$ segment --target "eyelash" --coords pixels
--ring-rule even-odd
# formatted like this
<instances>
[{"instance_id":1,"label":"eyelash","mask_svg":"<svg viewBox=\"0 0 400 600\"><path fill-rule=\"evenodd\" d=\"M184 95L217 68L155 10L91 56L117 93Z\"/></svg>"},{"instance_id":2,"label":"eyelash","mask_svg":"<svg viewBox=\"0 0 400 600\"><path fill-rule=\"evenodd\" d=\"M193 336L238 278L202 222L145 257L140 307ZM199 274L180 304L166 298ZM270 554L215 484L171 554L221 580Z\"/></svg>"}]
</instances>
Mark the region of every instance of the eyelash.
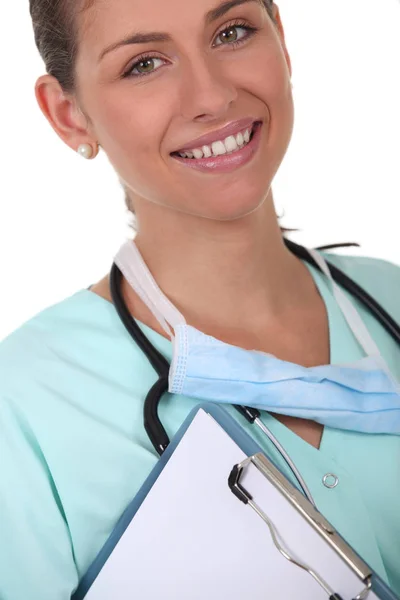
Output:
<instances>
[{"instance_id":1,"label":"eyelash","mask_svg":"<svg viewBox=\"0 0 400 600\"><path fill-rule=\"evenodd\" d=\"M258 32L258 28L249 25L245 22L241 21L237 21L225 27L217 34L217 38L224 33L229 31L232 29L237 28L246 30L247 35L239 40L231 43L223 44L218 44L218 46L222 46L226 45L235 49L243 43L247 41ZM159 69L152 70L150 73L132 74L133 70L140 64L153 59L158 59L163 60L159 56L148 54L146 54L139 57L131 67L124 73L122 77L125 78L139 79L153 74L153 73Z\"/></svg>"}]
</instances>

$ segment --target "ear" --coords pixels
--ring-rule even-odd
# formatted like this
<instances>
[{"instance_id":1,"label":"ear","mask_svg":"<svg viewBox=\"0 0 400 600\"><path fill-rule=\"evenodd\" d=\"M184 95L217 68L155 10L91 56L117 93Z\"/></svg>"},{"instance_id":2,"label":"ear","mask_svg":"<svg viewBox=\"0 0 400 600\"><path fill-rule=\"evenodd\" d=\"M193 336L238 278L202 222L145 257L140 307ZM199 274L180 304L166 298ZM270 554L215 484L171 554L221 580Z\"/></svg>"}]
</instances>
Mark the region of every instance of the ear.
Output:
<instances>
[{"instance_id":1,"label":"ear","mask_svg":"<svg viewBox=\"0 0 400 600\"><path fill-rule=\"evenodd\" d=\"M277 28L279 36L281 40L281 44L285 55L286 60L290 74L290 77L292 77L292 68L290 56L286 46L284 29L280 15L279 8L274 2L273 7L273 13L277 24Z\"/></svg>"},{"instance_id":2,"label":"ear","mask_svg":"<svg viewBox=\"0 0 400 600\"><path fill-rule=\"evenodd\" d=\"M43 75L37 81L35 87L35 95L40 108L42 112L60 138L72 149L76 151L81 144L93 144L96 140L91 133L89 126L89 120L83 113L79 107L75 96L64 91L55 77L48 75Z\"/></svg>"}]
</instances>

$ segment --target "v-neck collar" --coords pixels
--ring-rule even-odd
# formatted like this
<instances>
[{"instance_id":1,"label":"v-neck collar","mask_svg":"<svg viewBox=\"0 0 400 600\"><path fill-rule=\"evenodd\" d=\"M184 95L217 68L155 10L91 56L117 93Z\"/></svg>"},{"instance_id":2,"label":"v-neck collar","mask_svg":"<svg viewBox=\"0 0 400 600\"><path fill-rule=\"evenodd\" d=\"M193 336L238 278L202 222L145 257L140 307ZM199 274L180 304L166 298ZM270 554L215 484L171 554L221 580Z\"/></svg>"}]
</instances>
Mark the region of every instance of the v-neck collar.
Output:
<instances>
[{"instance_id":1,"label":"v-neck collar","mask_svg":"<svg viewBox=\"0 0 400 600\"><path fill-rule=\"evenodd\" d=\"M330 364L341 364L354 361L361 357L362 353L345 319L343 314L334 297L330 282L317 268L304 261L325 304L328 321L330 357ZM270 429L281 439L285 439L292 449L298 447L299 451L310 453L314 456L324 454L329 446L330 429L325 425L319 450L304 440L285 425L269 414L266 416ZM173 349L171 341L162 336L140 321L136 320L146 337L166 358L170 363L172 359ZM81 291L98 298L100 302L107 304L117 320L120 321L112 303L87 289Z\"/></svg>"}]
</instances>

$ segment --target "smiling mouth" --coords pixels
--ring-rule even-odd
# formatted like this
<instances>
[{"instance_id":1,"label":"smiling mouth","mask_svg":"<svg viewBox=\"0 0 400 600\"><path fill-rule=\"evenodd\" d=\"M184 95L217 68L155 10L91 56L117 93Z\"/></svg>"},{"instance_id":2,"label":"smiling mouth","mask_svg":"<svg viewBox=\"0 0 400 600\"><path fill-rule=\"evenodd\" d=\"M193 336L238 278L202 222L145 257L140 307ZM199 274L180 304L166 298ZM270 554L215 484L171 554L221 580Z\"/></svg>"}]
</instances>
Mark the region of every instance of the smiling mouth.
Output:
<instances>
[{"instance_id":1,"label":"smiling mouth","mask_svg":"<svg viewBox=\"0 0 400 600\"><path fill-rule=\"evenodd\" d=\"M257 126L261 125L261 121L256 121L250 128L244 129L237 134L229 136L225 139L216 141L209 145L206 145L189 150L172 152L170 155L191 160L198 160L233 154L241 150L251 142Z\"/></svg>"}]
</instances>

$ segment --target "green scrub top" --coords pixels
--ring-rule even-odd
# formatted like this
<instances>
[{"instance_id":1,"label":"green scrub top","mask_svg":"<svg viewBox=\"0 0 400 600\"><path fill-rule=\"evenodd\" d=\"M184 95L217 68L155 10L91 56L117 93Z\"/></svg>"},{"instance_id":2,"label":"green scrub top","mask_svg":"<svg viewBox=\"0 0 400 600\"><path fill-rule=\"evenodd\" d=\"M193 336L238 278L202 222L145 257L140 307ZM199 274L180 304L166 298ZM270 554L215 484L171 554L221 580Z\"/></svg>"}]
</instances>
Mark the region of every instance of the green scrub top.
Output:
<instances>
[{"instance_id":1,"label":"green scrub top","mask_svg":"<svg viewBox=\"0 0 400 600\"><path fill-rule=\"evenodd\" d=\"M88 290L84 289L35 315L0 343L0 600L67 600L110 535L116 523L156 463L158 458L143 428L143 401L157 377L152 367L125 330L112 304ZM400 595L400 436L362 434L325 428L320 449L314 448L265 412L262 417L299 468L320 510L373 569ZM400 321L400 268L386 261L328 254L327 258L368 290L396 320ZM332 295L330 284L313 267L308 267L326 304L329 319L331 363L354 362L363 355ZM400 349L381 326L358 302L354 302L394 375L400 382ZM198 400L166 394L161 403L160 414L169 436L173 436ZM272 445L257 428L248 424L231 406L229 411L285 471L285 465ZM172 357L172 343L141 323L142 330L168 360ZM330 472L340 480L334 489L326 488L322 479Z\"/></svg>"}]
</instances>

